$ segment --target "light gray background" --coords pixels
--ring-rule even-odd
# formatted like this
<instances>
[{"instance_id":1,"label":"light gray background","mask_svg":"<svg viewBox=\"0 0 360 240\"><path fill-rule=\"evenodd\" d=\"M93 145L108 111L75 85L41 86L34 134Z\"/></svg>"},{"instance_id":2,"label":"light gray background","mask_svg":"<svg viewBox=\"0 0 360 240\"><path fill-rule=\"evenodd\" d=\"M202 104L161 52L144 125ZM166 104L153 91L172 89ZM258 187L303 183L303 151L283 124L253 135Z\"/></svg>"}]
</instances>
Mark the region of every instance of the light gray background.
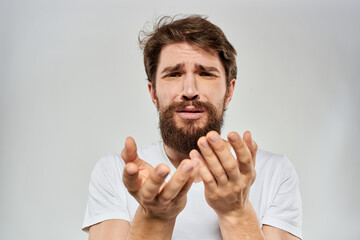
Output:
<instances>
[{"instance_id":1,"label":"light gray background","mask_svg":"<svg viewBox=\"0 0 360 240\"><path fill-rule=\"evenodd\" d=\"M90 171L101 156L121 150L126 136L131 135L140 144L158 140L157 115L148 95L141 53L137 44L137 35L147 21L151 21L162 14L195 13L208 15L210 20L222 28L238 52L238 79L234 98L229 108L224 132L251 130L260 147L272 151L286 154L294 164L298 172L303 202L303 239L358 239L360 234L359 222L360 202L359 172L360 115L359 111L360 7L359 1L253 1L152 1L87 1L83 0L51 1L44 0L22 1L0 0L0 7L0 105L0 239L86 239L88 235L80 231L87 198Z\"/></svg>"}]
</instances>

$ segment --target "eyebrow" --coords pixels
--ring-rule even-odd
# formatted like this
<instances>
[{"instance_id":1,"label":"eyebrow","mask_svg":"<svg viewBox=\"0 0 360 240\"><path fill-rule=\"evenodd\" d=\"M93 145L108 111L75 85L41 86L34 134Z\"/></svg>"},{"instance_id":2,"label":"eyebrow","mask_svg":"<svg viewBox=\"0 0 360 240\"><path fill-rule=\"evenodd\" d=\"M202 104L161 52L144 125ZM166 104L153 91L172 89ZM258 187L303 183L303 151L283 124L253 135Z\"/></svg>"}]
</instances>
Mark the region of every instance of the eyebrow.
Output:
<instances>
[{"instance_id":1,"label":"eyebrow","mask_svg":"<svg viewBox=\"0 0 360 240\"><path fill-rule=\"evenodd\" d=\"M184 64L185 63L180 63L173 66L169 66L164 68L161 72L161 74L168 72L177 71L182 68L183 68ZM218 69L214 67L208 66L204 66L200 64L195 64L195 67L202 71L215 72L220 73Z\"/></svg>"},{"instance_id":2,"label":"eyebrow","mask_svg":"<svg viewBox=\"0 0 360 240\"><path fill-rule=\"evenodd\" d=\"M198 68L202 71L215 72L220 73L218 69L214 67L199 65L201 64L196 64L196 66L195 64L196 68Z\"/></svg>"},{"instance_id":3,"label":"eyebrow","mask_svg":"<svg viewBox=\"0 0 360 240\"><path fill-rule=\"evenodd\" d=\"M161 73L172 72L172 71L176 71L180 69L184 66L184 63L180 63L174 66L169 66L163 69Z\"/></svg>"}]
</instances>

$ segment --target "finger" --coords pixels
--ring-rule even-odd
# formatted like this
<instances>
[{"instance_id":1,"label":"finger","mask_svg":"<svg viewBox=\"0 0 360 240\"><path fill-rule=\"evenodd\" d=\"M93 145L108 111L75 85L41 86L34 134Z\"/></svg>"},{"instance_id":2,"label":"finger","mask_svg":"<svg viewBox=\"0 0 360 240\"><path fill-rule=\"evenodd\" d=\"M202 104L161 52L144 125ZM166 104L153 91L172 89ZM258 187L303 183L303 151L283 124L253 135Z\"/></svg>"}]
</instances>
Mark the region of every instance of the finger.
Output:
<instances>
[{"instance_id":1,"label":"finger","mask_svg":"<svg viewBox=\"0 0 360 240\"><path fill-rule=\"evenodd\" d=\"M200 160L199 173L200 176L203 181L205 188L206 188L211 191L215 191L217 187L217 185L216 181L214 177L208 168L205 161L203 160L201 155L200 154L197 150L193 150L190 152L190 156L193 160L193 158L196 158Z\"/></svg>"},{"instance_id":2,"label":"finger","mask_svg":"<svg viewBox=\"0 0 360 240\"><path fill-rule=\"evenodd\" d=\"M178 193L175 198L175 200L180 200L183 196L184 198L191 187L194 182L196 176L194 176L194 174L191 174L189 178L181 189ZM196 171L194 169L193 173Z\"/></svg>"},{"instance_id":3,"label":"finger","mask_svg":"<svg viewBox=\"0 0 360 240\"><path fill-rule=\"evenodd\" d=\"M159 195L159 201L164 202L166 202L172 200L177 197L178 194L185 185L191 176L194 169L194 166L192 161L188 159L186 159L182 161L172 177L162 190Z\"/></svg>"},{"instance_id":4,"label":"finger","mask_svg":"<svg viewBox=\"0 0 360 240\"><path fill-rule=\"evenodd\" d=\"M193 149L189 154L191 160L197 159L199 160L198 164L200 164L202 158L201 155L197 150Z\"/></svg>"},{"instance_id":5,"label":"finger","mask_svg":"<svg viewBox=\"0 0 360 240\"><path fill-rule=\"evenodd\" d=\"M170 172L170 170L168 166L164 164L159 164L159 165L152 169L149 176L148 177L145 181L140 190L138 194L141 198L142 201L152 201L157 195L165 180L167 176Z\"/></svg>"},{"instance_id":6,"label":"finger","mask_svg":"<svg viewBox=\"0 0 360 240\"><path fill-rule=\"evenodd\" d=\"M133 163L129 163L125 165L123 172L123 182L125 186L131 194L135 193L136 192L140 189L141 185L141 179L139 176L139 169L137 165Z\"/></svg>"},{"instance_id":7,"label":"finger","mask_svg":"<svg viewBox=\"0 0 360 240\"><path fill-rule=\"evenodd\" d=\"M125 141L125 146L122 151L121 154L122 159L126 162L125 163L133 162L139 165L141 160L140 160L137 154L137 147L135 141L132 137L127 137Z\"/></svg>"},{"instance_id":8,"label":"finger","mask_svg":"<svg viewBox=\"0 0 360 240\"><path fill-rule=\"evenodd\" d=\"M228 139L234 150L238 161L239 163L239 168L241 173L247 175L251 175L253 169L252 158L251 153L246 144L244 140L242 139L238 133L234 132L230 132L228 135Z\"/></svg>"},{"instance_id":9,"label":"finger","mask_svg":"<svg viewBox=\"0 0 360 240\"><path fill-rule=\"evenodd\" d=\"M201 161L201 156L199 152L197 150L193 149L189 155L192 162L193 160L195 168L193 172L194 178L194 182L196 182L196 183L201 181L201 177L199 173L200 166L202 159Z\"/></svg>"},{"instance_id":10,"label":"finger","mask_svg":"<svg viewBox=\"0 0 360 240\"><path fill-rule=\"evenodd\" d=\"M193 162L194 168L189 178L185 184L182 188L177 195L176 199L181 199L181 197L186 196L186 195L193 183L198 177L199 179L199 173L200 163L200 159L195 157L196 158L193 158L189 159ZM195 149L194 151L196 151Z\"/></svg>"},{"instance_id":11,"label":"finger","mask_svg":"<svg viewBox=\"0 0 360 240\"><path fill-rule=\"evenodd\" d=\"M202 154L203 159L206 163L208 168L214 177L218 185L221 184L221 185L225 184L228 180L228 177L224 169L217 156L212 149L208 142L207 138L205 137L201 137L198 141L198 145L200 150Z\"/></svg>"},{"instance_id":12,"label":"finger","mask_svg":"<svg viewBox=\"0 0 360 240\"><path fill-rule=\"evenodd\" d=\"M253 164L255 167L256 159L256 158L258 147L257 143L254 141L252 141L253 151L252 149L253 160Z\"/></svg>"},{"instance_id":13,"label":"finger","mask_svg":"<svg viewBox=\"0 0 360 240\"><path fill-rule=\"evenodd\" d=\"M194 168L193 168L192 172L191 177L196 178L198 176L200 165L200 161L201 161L199 157L192 157L194 158L190 158L190 160L192 163ZM194 151L196 151L195 149Z\"/></svg>"},{"instance_id":14,"label":"finger","mask_svg":"<svg viewBox=\"0 0 360 240\"><path fill-rule=\"evenodd\" d=\"M230 181L234 181L235 182L239 180L240 178L239 164L236 158L234 157L229 148L226 141L223 140L217 132L213 131L212 131L208 133L206 137L208 140L212 149L218 158Z\"/></svg>"},{"instance_id":15,"label":"finger","mask_svg":"<svg viewBox=\"0 0 360 240\"><path fill-rule=\"evenodd\" d=\"M184 197L185 197L187 193L191 187L194 181L194 177L190 176L186 183L185 184L179 192L174 199L175 200L179 200Z\"/></svg>"},{"instance_id":16,"label":"finger","mask_svg":"<svg viewBox=\"0 0 360 240\"><path fill-rule=\"evenodd\" d=\"M256 155L258 148L258 147L255 141L252 140L252 136L250 132L251 131L246 131L243 136L243 138L246 144L250 151L252 156L253 164L255 166Z\"/></svg>"}]
</instances>

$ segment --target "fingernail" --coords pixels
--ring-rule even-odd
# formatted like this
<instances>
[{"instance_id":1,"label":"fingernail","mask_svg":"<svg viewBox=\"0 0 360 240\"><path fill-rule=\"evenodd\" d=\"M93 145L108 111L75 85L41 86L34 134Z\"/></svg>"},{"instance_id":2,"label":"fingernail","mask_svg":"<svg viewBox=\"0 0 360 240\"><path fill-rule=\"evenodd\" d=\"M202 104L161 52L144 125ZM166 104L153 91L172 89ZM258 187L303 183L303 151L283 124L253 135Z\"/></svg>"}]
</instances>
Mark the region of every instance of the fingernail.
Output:
<instances>
[{"instance_id":1,"label":"fingernail","mask_svg":"<svg viewBox=\"0 0 360 240\"><path fill-rule=\"evenodd\" d=\"M167 174L167 172L162 170L159 168L156 169L156 174L160 177L165 177Z\"/></svg>"},{"instance_id":2,"label":"fingernail","mask_svg":"<svg viewBox=\"0 0 360 240\"><path fill-rule=\"evenodd\" d=\"M194 150L195 151L192 151L191 155L192 153L192 157L196 158L200 158L201 156L198 151Z\"/></svg>"},{"instance_id":3,"label":"fingernail","mask_svg":"<svg viewBox=\"0 0 360 240\"><path fill-rule=\"evenodd\" d=\"M131 176L132 175L134 175L134 173L130 170L127 168L125 168L127 174Z\"/></svg>"},{"instance_id":4,"label":"fingernail","mask_svg":"<svg viewBox=\"0 0 360 240\"><path fill-rule=\"evenodd\" d=\"M204 148L208 148L209 147L208 143L206 139L203 139L200 144L202 144L200 145Z\"/></svg>"},{"instance_id":5,"label":"fingernail","mask_svg":"<svg viewBox=\"0 0 360 240\"><path fill-rule=\"evenodd\" d=\"M234 133L229 136L229 140L233 142L237 141L239 138L237 134Z\"/></svg>"},{"instance_id":6,"label":"fingernail","mask_svg":"<svg viewBox=\"0 0 360 240\"><path fill-rule=\"evenodd\" d=\"M191 171L193 167L191 164L184 164L182 167L182 171L185 173L187 173Z\"/></svg>"},{"instance_id":7,"label":"fingernail","mask_svg":"<svg viewBox=\"0 0 360 240\"><path fill-rule=\"evenodd\" d=\"M211 142L216 143L219 139L219 135L215 133L212 133L212 135L211 133L209 137Z\"/></svg>"}]
</instances>

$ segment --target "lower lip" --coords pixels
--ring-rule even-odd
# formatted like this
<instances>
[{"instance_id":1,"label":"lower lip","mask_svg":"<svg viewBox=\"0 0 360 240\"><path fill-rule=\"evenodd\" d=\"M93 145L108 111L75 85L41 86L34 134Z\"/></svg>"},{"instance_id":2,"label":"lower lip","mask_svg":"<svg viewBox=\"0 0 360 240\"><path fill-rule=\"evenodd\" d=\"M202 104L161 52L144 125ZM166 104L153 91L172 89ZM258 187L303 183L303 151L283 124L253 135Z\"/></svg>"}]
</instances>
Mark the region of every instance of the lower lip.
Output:
<instances>
[{"instance_id":1,"label":"lower lip","mask_svg":"<svg viewBox=\"0 0 360 240\"><path fill-rule=\"evenodd\" d=\"M183 119L189 120L193 120L200 119L204 113L205 112L177 112L178 116Z\"/></svg>"}]
</instances>

